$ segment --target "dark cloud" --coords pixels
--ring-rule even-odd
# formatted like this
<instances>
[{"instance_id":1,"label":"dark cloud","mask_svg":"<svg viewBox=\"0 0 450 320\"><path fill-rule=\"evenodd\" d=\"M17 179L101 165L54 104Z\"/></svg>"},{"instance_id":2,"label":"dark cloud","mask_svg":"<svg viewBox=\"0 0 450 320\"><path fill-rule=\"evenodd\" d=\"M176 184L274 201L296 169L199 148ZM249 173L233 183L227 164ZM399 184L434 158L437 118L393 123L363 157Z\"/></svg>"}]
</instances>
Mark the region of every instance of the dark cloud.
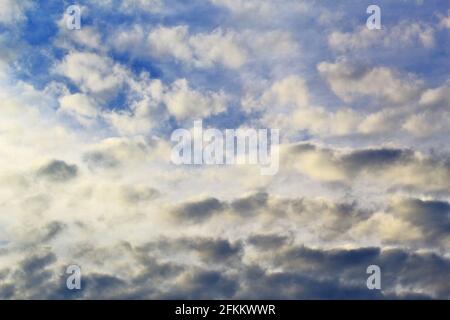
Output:
<instances>
[{"instance_id":1,"label":"dark cloud","mask_svg":"<svg viewBox=\"0 0 450 320\"><path fill-rule=\"evenodd\" d=\"M27 274L33 274L43 269L49 265L53 264L56 260L56 256L54 253L50 252L50 253L35 255L31 257L25 259L21 264L21 271L22 271Z\"/></svg>"},{"instance_id":2,"label":"dark cloud","mask_svg":"<svg viewBox=\"0 0 450 320\"><path fill-rule=\"evenodd\" d=\"M158 241L148 243L138 249L141 252L145 252L162 254L179 255L181 254L186 256L193 255L200 258L204 263L211 264L218 264L236 262L240 261L242 255L243 245L239 242L233 243L226 239L217 238L197 237L190 238L184 237L185 238L167 239L162 239Z\"/></svg>"},{"instance_id":3,"label":"dark cloud","mask_svg":"<svg viewBox=\"0 0 450 320\"><path fill-rule=\"evenodd\" d=\"M233 201L231 204L232 209L239 214L247 215L258 214L259 210L266 207L268 199L268 194L264 192L259 192L259 193Z\"/></svg>"},{"instance_id":4,"label":"dark cloud","mask_svg":"<svg viewBox=\"0 0 450 320\"><path fill-rule=\"evenodd\" d=\"M229 299L235 296L236 293L239 288L238 280L224 274L220 272L207 270L194 270L185 274L179 286L174 287L168 292L163 294L161 298L174 299L211 299L212 296L216 299Z\"/></svg>"},{"instance_id":5,"label":"dark cloud","mask_svg":"<svg viewBox=\"0 0 450 320\"><path fill-rule=\"evenodd\" d=\"M274 249L281 247L286 244L287 244L290 238L286 236L277 235L273 234L261 234L259 235L255 235L251 236L247 239L247 243L251 245L259 248L263 250L267 250Z\"/></svg>"},{"instance_id":6,"label":"dark cloud","mask_svg":"<svg viewBox=\"0 0 450 320\"><path fill-rule=\"evenodd\" d=\"M44 227L42 241L45 242L52 240L64 230L66 226L65 224L57 221L54 221L49 223Z\"/></svg>"},{"instance_id":7,"label":"dark cloud","mask_svg":"<svg viewBox=\"0 0 450 320\"><path fill-rule=\"evenodd\" d=\"M149 245L131 250L125 258L133 268L133 273L122 268L120 275L102 272L100 265L96 267L82 268L82 291L70 291L65 286L66 275L52 252L47 252L36 254L22 261L16 270L4 270L0 279L0 295L4 298L69 299L150 299L223 299L401 299L450 298L450 284L449 280L450 260L433 253L413 253L399 249L382 250L378 248L362 248L347 250L338 249L324 250L286 244L276 250L270 250L249 261L234 259L232 264L227 257L237 256L244 253L245 248L221 239L196 239L181 238L156 242ZM367 276L366 268L373 264L380 266L382 290L368 290L366 284ZM178 262L171 261L178 251L187 250L200 255L185 259L179 259ZM163 251L169 247L171 251ZM111 247L111 252L116 251ZM254 241L254 237L248 241Z\"/></svg>"},{"instance_id":8,"label":"dark cloud","mask_svg":"<svg viewBox=\"0 0 450 320\"><path fill-rule=\"evenodd\" d=\"M40 168L37 173L39 177L43 177L51 181L56 182L64 182L70 180L74 178L78 175L78 167L75 165L70 165L63 161L59 160L52 160L47 164Z\"/></svg>"},{"instance_id":9,"label":"dark cloud","mask_svg":"<svg viewBox=\"0 0 450 320\"><path fill-rule=\"evenodd\" d=\"M445 243L450 237L450 205L448 202L440 201L425 201L418 199L404 199L392 205L390 209L393 214L409 222L420 229L425 236L425 240L434 242L435 241L441 241Z\"/></svg>"},{"instance_id":10,"label":"dark cloud","mask_svg":"<svg viewBox=\"0 0 450 320\"><path fill-rule=\"evenodd\" d=\"M215 214L218 213L226 208L226 205L222 202L215 198L210 198L195 202L191 202L183 204L176 208L172 211L173 215L176 219L184 221L190 223L199 223L203 222L211 217Z\"/></svg>"},{"instance_id":11,"label":"dark cloud","mask_svg":"<svg viewBox=\"0 0 450 320\"><path fill-rule=\"evenodd\" d=\"M346 169L350 171L354 171L358 172L362 170L369 169L375 170L378 169L382 169L387 166L391 166L399 163L413 160L413 154L410 150L390 149L368 149L364 150L358 150L346 155L341 158L342 163L346 166Z\"/></svg>"},{"instance_id":12,"label":"dark cloud","mask_svg":"<svg viewBox=\"0 0 450 320\"><path fill-rule=\"evenodd\" d=\"M284 299L288 300L297 299L372 299L381 298L382 294L378 291L371 291L362 285L348 284L341 282L337 277L331 278L313 277L306 273L294 272L269 272L258 267L254 266L245 270L242 292L241 290L236 298L247 299Z\"/></svg>"}]
</instances>

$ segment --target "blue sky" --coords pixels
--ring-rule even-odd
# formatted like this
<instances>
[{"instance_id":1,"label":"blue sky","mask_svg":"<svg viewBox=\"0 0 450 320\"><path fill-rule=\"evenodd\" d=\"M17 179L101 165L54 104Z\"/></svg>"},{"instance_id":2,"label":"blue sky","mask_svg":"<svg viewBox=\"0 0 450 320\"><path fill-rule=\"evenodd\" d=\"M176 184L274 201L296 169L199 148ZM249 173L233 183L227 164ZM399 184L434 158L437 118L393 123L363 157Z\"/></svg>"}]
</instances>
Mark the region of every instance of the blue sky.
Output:
<instances>
[{"instance_id":1,"label":"blue sky","mask_svg":"<svg viewBox=\"0 0 450 320\"><path fill-rule=\"evenodd\" d=\"M25 1L0 0L0 182L0 296L4 298L270 298L297 299L370 298L377 299L450 298L448 272L450 264L450 146L447 139L450 132L450 8L446 0L421 1L207 0L182 1L168 0ZM194 120L202 120L205 127L223 129L264 128L281 130L280 170L275 176L261 176L256 166L177 166L170 162L171 134L177 128L192 128ZM67 291L60 270L73 263L81 266L86 287L79 292ZM366 267L372 264L380 265L384 281L382 291L366 289ZM80 31L66 28L66 7L75 4L82 10ZM373 3L380 7L382 30L368 30L366 8Z\"/></svg>"}]
</instances>

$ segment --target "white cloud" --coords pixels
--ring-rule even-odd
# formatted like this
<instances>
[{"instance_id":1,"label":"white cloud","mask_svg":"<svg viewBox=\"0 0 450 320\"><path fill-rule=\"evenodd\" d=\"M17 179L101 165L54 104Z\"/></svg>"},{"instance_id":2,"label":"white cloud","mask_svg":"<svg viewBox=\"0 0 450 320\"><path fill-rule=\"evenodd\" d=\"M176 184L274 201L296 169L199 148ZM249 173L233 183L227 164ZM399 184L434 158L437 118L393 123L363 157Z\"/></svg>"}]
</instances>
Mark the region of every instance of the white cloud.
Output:
<instances>
[{"instance_id":1,"label":"white cloud","mask_svg":"<svg viewBox=\"0 0 450 320\"><path fill-rule=\"evenodd\" d=\"M283 13L296 14L303 14L309 10L310 10L311 4L306 1L289 1L291 0L283 1L261 0L210 0L210 2L217 6L225 7L235 14L251 20L256 19L260 22L272 22L281 17Z\"/></svg>"},{"instance_id":2,"label":"white cloud","mask_svg":"<svg viewBox=\"0 0 450 320\"><path fill-rule=\"evenodd\" d=\"M120 9L127 13L131 14L135 14L136 10L152 13L157 13L162 11L164 7L164 4L162 0L123 0L125 1L121 1Z\"/></svg>"},{"instance_id":3,"label":"white cloud","mask_svg":"<svg viewBox=\"0 0 450 320\"><path fill-rule=\"evenodd\" d=\"M381 30L369 30L366 26L362 26L353 32L346 32L334 31L329 35L328 42L332 49L341 52L367 49L379 46L389 49L392 48L402 49L406 47L416 46L418 44L426 48L432 48L435 44L434 30L431 26L421 23L409 21L403 21L392 27L386 27Z\"/></svg>"},{"instance_id":4,"label":"white cloud","mask_svg":"<svg viewBox=\"0 0 450 320\"><path fill-rule=\"evenodd\" d=\"M440 22L440 26L447 29L450 29L450 11L449 9L447 16L442 16Z\"/></svg>"},{"instance_id":5,"label":"white cloud","mask_svg":"<svg viewBox=\"0 0 450 320\"><path fill-rule=\"evenodd\" d=\"M309 102L309 93L305 81L301 78L295 75L292 75L274 83L269 90L264 93L261 99L262 104L267 107L278 108L284 106L289 106L297 108L304 108L308 106Z\"/></svg>"},{"instance_id":6,"label":"white cloud","mask_svg":"<svg viewBox=\"0 0 450 320\"><path fill-rule=\"evenodd\" d=\"M99 113L98 106L94 99L84 94L76 93L77 94L66 95L59 98L60 108L60 112L66 113L73 116L78 119L81 123L85 124L89 124L93 118L97 117L98 113Z\"/></svg>"},{"instance_id":7,"label":"white cloud","mask_svg":"<svg viewBox=\"0 0 450 320\"><path fill-rule=\"evenodd\" d=\"M100 51L104 51L104 48L102 46L101 36L99 32L94 27L88 26L84 26L79 30L74 31L66 29L64 18L59 22L60 33L58 38L56 42L56 45L65 49L74 50L75 45L80 46L84 48L96 50Z\"/></svg>"},{"instance_id":8,"label":"white cloud","mask_svg":"<svg viewBox=\"0 0 450 320\"><path fill-rule=\"evenodd\" d=\"M177 120L181 120L201 118L219 113L226 110L226 98L224 94L220 93L211 93L211 92L204 94L198 91L192 90L185 79L179 79L172 84L164 98L164 101L170 113L175 116Z\"/></svg>"},{"instance_id":9,"label":"white cloud","mask_svg":"<svg viewBox=\"0 0 450 320\"><path fill-rule=\"evenodd\" d=\"M424 84L412 74L403 75L387 67L380 67L368 68L356 65L345 60L339 60L334 63L326 62L322 62L318 64L317 68L320 73L327 81L334 93L345 102L350 102L358 98L365 96L370 96L384 99L389 102L394 103L405 103L414 99L417 99Z\"/></svg>"},{"instance_id":10,"label":"white cloud","mask_svg":"<svg viewBox=\"0 0 450 320\"><path fill-rule=\"evenodd\" d=\"M168 57L197 68L210 68L216 65L222 65L228 68L236 69L242 66L247 60L247 54L238 41L238 34L232 31L225 31L219 28L207 33L202 33L190 34L188 26L184 25L170 27L160 26L149 31L147 31L140 26L134 26L132 33L128 30L120 30L111 38L112 44L118 51L125 51L142 56L152 56L164 59Z\"/></svg>"},{"instance_id":11,"label":"white cloud","mask_svg":"<svg viewBox=\"0 0 450 320\"><path fill-rule=\"evenodd\" d=\"M177 26L172 28L160 27L151 31L148 35L148 40L150 48L154 50L157 55L162 56L169 55L173 57L178 60L189 62L192 60L193 56L192 48L190 47L188 42L189 32L187 26Z\"/></svg>"},{"instance_id":12,"label":"white cloud","mask_svg":"<svg viewBox=\"0 0 450 320\"><path fill-rule=\"evenodd\" d=\"M126 72L120 65L116 64L109 58L92 53L80 52L70 52L60 64L56 66L56 71L73 81L83 92L97 94L100 96L108 96L116 93L118 88L123 85L126 78Z\"/></svg>"},{"instance_id":13,"label":"white cloud","mask_svg":"<svg viewBox=\"0 0 450 320\"><path fill-rule=\"evenodd\" d=\"M20 1L10 0L0 0L0 23L10 25L24 21L26 18L25 11L32 6L31 2L27 0Z\"/></svg>"},{"instance_id":14,"label":"white cloud","mask_svg":"<svg viewBox=\"0 0 450 320\"><path fill-rule=\"evenodd\" d=\"M422 106L448 110L450 109L450 81L448 81L439 87L425 90L421 96L419 102Z\"/></svg>"}]
</instances>

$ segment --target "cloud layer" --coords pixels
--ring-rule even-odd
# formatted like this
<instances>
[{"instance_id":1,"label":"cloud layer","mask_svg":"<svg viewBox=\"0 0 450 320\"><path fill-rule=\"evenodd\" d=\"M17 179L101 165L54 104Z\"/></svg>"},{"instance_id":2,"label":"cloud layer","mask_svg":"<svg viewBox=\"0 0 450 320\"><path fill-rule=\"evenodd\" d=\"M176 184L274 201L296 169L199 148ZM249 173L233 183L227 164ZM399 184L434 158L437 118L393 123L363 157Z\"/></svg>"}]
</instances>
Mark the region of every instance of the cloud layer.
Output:
<instances>
[{"instance_id":1,"label":"cloud layer","mask_svg":"<svg viewBox=\"0 0 450 320\"><path fill-rule=\"evenodd\" d=\"M129 1L82 1L82 30L66 30L63 6L58 2L0 1L0 269L0 299L437 299L450 299L450 147L448 140L450 117L449 41L450 37L448 2L437 0L426 6L419 1L381 2L383 29L371 31L365 27L367 3L355 0L343 2L217 0L184 2L151 0ZM258 166L178 166L171 163L171 133L178 128L193 128L193 120L202 120L205 128L234 129L260 128L281 129L280 170L275 176L261 176ZM74 263L82 269L82 290L67 290L65 269ZM381 266L382 290L369 290L366 285L368 265Z\"/></svg>"}]
</instances>

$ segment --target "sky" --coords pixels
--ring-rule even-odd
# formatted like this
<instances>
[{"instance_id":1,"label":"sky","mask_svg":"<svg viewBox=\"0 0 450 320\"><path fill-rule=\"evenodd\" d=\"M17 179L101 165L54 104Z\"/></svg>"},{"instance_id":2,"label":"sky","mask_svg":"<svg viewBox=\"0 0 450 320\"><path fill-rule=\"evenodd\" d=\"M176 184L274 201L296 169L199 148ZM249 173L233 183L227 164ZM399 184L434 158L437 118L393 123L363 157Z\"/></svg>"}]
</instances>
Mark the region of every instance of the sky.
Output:
<instances>
[{"instance_id":1,"label":"sky","mask_svg":"<svg viewBox=\"0 0 450 320\"><path fill-rule=\"evenodd\" d=\"M448 0L350 0L334 1L302 0L150 0L32 1L0 0L0 299L450 299L450 8ZM280 131L279 170L275 175L262 175L256 165L177 165L171 162L172 133L181 127L190 130L199 119L205 129L276 129ZM69 290L66 286L68 265L80 266L82 290ZM81 7L81 29L69 30L65 13L70 4ZM368 290L366 269L372 264L381 267L381 289ZM374 4L381 8L381 30L366 27L368 5Z\"/></svg>"}]
</instances>

